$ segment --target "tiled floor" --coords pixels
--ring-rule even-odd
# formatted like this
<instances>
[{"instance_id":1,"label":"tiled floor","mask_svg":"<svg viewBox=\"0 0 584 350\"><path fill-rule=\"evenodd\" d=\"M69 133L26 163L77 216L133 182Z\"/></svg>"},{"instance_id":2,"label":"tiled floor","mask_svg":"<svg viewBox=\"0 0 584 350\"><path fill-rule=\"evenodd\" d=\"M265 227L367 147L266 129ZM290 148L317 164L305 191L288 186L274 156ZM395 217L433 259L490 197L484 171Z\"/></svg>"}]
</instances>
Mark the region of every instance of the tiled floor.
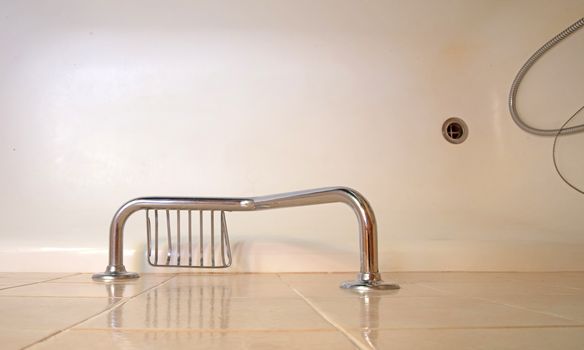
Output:
<instances>
[{"instance_id":1,"label":"tiled floor","mask_svg":"<svg viewBox=\"0 0 584 350\"><path fill-rule=\"evenodd\" d=\"M147 274L136 280L123 283L98 283L92 281L89 274L22 274L0 273L0 343L2 349L61 349L65 348L104 349L380 349L584 349L584 277L584 273L400 273L386 274L403 287L398 291L361 294L339 289L340 281L354 278L353 274Z\"/></svg>"}]
</instances>

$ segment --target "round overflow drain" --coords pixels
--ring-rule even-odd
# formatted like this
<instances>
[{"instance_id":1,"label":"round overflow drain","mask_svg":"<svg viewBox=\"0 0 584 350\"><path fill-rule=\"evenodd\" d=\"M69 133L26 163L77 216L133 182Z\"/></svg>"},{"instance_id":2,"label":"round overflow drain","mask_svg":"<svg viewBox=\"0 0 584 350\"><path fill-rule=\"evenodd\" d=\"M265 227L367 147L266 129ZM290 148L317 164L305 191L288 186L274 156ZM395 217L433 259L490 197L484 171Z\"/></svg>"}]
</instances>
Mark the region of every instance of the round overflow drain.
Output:
<instances>
[{"instance_id":1,"label":"round overflow drain","mask_svg":"<svg viewBox=\"0 0 584 350\"><path fill-rule=\"evenodd\" d=\"M462 119L456 118L448 118L444 123L442 127L442 133L445 139L449 142L455 144L459 144L466 140L468 136L468 128L466 124Z\"/></svg>"}]
</instances>

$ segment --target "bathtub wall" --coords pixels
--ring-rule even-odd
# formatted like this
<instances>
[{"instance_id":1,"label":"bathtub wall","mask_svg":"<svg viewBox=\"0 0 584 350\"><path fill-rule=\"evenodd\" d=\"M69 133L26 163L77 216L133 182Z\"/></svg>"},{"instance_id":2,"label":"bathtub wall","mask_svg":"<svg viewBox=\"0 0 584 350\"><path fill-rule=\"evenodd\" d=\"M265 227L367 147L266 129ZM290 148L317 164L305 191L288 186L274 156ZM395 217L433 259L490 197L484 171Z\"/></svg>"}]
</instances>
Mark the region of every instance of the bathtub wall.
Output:
<instances>
[{"instance_id":1,"label":"bathtub wall","mask_svg":"<svg viewBox=\"0 0 584 350\"><path fill-rule=\"evenodd\" d=\"M0 238L0 266L3 271L99 271L106 266L109 221L117 208L130 198L147 195L210 196L249 196L334 185L351 186L366 195L375 210L379 226L380 262L382 270L580 270L584 268L584 196L567 187L555 173L551 156L553 139L527 135L512 122L507 109L507 94L514 75L529 56L545 42L584 14L583 1L263 1L0 1ZM357 225L351 210L342 204L251 213L233 213L227 217L236 260L232 271L345 271L358 269ZM528 122L541 127L558 127L584 102L584 29L554 49L528 75L520 93L519 108ZM145 235L142 217L130 220L126 240L127 268L143 272ZM447 143L440 134L443 121L449 117L463 118L469 126L469 138L459 146Z\"/></svg>"}]
</instances>

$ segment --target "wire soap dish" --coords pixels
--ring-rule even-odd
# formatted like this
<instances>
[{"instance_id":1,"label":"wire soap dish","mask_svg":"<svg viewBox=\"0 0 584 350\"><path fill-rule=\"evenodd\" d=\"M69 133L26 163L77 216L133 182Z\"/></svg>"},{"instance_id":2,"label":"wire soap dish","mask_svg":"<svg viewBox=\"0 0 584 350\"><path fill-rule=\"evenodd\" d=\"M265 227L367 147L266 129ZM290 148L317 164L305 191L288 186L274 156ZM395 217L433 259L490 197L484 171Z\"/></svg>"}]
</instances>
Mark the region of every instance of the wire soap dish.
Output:
<instances>
[{"instance_id":1,"label":"wire soap dish","mask_svg":"<svg viewBox=\"0 0 584 350\"><path fill-rule=\"evenodd\" d=\"M199 268L225 268L231 265L232 259L225 213L235 211L251 211L331 203L345 203L352 208L357 217L359 224L360 269L356 280L343 282L340 287L355 289L361 291L399 289L399 285L383 281L378 268L377 227L373 210L365 197L355 190L345 187L328 187L266 196L243 198L199 198L177 197L146 197L134 199L121 206L113 217L110 228L109 247L109 262L105 272L92 275L95 281L111 281L138 278L138 273L127 272L123 262L123 233L125 223L129 216L138 211L144 210L146 217L147 258L150 265L164 267Z\"/></svg>"},{"instance_id":2,"label":"wire soap dish","mask_svg":"<svg viewBox=\"0 0 584 350\"><path fill-rule=\"evenodd\" d=\"M225 216L225 211L221 210L217 216L216 211L169 209L164 210L156 209L146 209L147 256L150 266L169 267L202 268L225 268L231 265L232 260L226 221ZM159 211L164 212L165 225L160 225ZM181 212L187 219L186 228L181 223ZM217 218L220 226L217 241L215 236ZM182 241L187 240L186 251L182 251ZM159 226L166 227L165 233L160 234ZM173 231L172 221L176 218L176 224ZM193 211L199 213L192 216ZM208 220L209 224L205 225Z\"/></svg>"}]
</instances>

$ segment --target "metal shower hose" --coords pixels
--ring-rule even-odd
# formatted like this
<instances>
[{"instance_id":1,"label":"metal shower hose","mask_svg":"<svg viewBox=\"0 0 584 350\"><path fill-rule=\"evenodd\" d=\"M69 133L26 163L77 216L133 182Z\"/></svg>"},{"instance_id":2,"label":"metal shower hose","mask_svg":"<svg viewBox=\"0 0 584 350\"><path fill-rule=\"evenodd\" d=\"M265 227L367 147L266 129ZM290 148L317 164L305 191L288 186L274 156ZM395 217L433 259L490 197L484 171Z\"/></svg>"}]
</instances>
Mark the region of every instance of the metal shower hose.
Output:
<instances>
[{"instance_id":1,"label":"metal shower hose","mask_svg":"<svg viewBox=\"0 0 584 350\"><path fill-rule=\"evenodd\" d=\"M517 104L516 99L517 92L521 82L525 75L540 57L557 44L584 26L584 18L580 18L580 19L550 40L533 54L520 69L515 78L511 86L508 102L510 113L515 123L523 130L530 133L541 136L555 136L559 134L571 134L584 131L584 124L577 125L570 127L555 129L541 129L533 127L525 123L520 117L516 107Z\"/></svg>"}]
</instances>

